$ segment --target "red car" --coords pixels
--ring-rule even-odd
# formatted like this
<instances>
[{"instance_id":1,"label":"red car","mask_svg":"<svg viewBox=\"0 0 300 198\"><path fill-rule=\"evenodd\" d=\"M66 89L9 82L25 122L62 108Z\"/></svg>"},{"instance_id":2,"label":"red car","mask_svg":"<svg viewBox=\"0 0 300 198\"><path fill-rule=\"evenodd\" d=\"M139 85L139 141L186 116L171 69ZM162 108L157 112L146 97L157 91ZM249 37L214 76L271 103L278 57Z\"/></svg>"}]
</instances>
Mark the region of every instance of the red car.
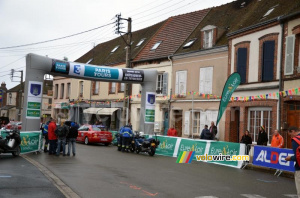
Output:
<instances>
[{"instance_id":1,"label":"red car","mask_svg":"<svg viewBox=\"0 0 300 198\"><path fill-rule=\"evenodd\" d=\"M15 121L11 121L4 127L7 129L12 129L12 127L16 125L18 128L18 130L21 130L22 126L22 122Z\"/></svg>"},{"instance_id":2,"label":"red car","mask_svg":"<svg viewBox=\"0 0 300 198\"><path fill-rule=\"evenodd\" d=\"M76 140L80 142L84 142L85 144L94 143L102 143L106 145L107 147L112 141L112 133L107 131L102 130L98 127L100 126L92 125L82 125L78 130L78 136Z\"/></svg>"}]
</instances>

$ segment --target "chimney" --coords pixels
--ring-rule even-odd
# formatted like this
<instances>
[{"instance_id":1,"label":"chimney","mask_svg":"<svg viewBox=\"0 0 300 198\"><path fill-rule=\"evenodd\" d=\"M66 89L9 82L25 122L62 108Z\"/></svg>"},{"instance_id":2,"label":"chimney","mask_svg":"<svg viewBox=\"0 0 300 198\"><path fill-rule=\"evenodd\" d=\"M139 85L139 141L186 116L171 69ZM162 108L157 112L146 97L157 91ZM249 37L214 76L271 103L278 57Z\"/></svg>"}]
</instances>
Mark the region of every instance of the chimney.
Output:
<instances>
[{"instance_id":1,"label":"chimney","mask_svg":"<svg viewBox=\"0 0 300 198\"><path fill-rule=\"evenodd\" d=\"M3 81L1 84L1 89L3 90L7 90L6 85L5 81L4 83Z\"/></svg>"}]
</instances>

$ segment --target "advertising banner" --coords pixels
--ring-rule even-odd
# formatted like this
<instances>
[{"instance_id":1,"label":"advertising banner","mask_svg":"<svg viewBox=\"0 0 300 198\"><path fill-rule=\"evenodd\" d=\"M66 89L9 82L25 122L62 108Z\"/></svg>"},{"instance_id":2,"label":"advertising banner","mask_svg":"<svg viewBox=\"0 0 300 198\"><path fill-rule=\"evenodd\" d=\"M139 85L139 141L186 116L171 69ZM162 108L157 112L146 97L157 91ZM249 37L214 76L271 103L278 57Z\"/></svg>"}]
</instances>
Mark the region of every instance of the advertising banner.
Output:
<instances>
[{"instance_id":1,"label":"advertising banner","mask_svg":"<svg viewBox=\"0 0 300 198\"><path fill-rule=\"evenodd\" d=\"M231 155L229 156L236 155L240 155L240 144L238 143L226 142L218 141L216 142L212 142L211 141L209 150L208 155L220 155L218 154L227 155ZM238 161L211 161L211 162L223 164L225 165L238 166Z\"/></svg>"},{"instance_id":2,"label":"advertising banner","mask_svg":"<svg viewBox=\"0 0 300 198\"><path fill-rule=\"evenodd\" d=\"M28 98L27 102L26 117L28 119L40 119L41 113L41 105L43 90L43 84L42 82L34 81L29 81Z\"/></svg>"},{"instance_id":3,"label":"advertising banner","mask_svg":"<svg viewBox=\"0 0 300 198\"><path fill-rule=\"evenodd\" d=\"M140 70L124 69L122 69L123 73L123 75L122 80L125 81L141 82L145 81L144 80L144 71Z\"/></svg>"},{"instance_id":4,"label":"advertising banner","mask_svg":"<svg viewBox=\"0 0 300 198\"><path fill-rule=\"evenodd\" d=\"M230 100L232 95L235 90L239 85L241 81L241 78L239 74L237 73L232 73L228 78L224 86L221 98L218 114L216 125L218 125L219 122L224 112L225 111L229 101Z\"/></svg>"},{"instance_id":5,"label":"advertising banner","mask_svg":"<svg viewBox=\"0 0 300 198\"><path fill-rule=\"evenodd\" d=\"M287 161L284 159L288 156L293 156L294 154L292 149L285 149L263 146L254 146L253 164L259 166L261 166L271 168L288 171L293 172L295 171L294 166L295 162L291 161Z\"/></svg>"},{"instance_id":6,"label":"advertising banner","mask_svg":"<svg viewBox=\"0 0 300 198\"><path fill-rule=\"evenodd\" d=\"M154 92L146 92L145 113L145 123L154 123L155 119L155 111L156 97L156 93Z\"/></svg>"},{"instance_id":7,"label":"advertising banner","mask_svg":"<svg viewBox=\"0 0 300 198\"><path fill-rule=\"evenodd\" d=\"M56 73L65 74L69 74L70 66L69 62L65 61L62 61L53 59L52 62L52 67L51 72Z\"/></svg>"},{"instance_id":8,"label":"advertising banner","mask_svg":"<svg viewBox=\"0 0 300 198\"><path fill-rule=\"evenodd\" d=\"M180 145L179 146L178 153L181 153L183 151L195 151L195 156L194 154L193 160L196 160L196 155L204 155L207 143L206 141L199 141L195 140L181 139Z\"/></svg>"},{"instance_id":9,"label":"advertising banner","mask_svg":"<svg viewBox=\"0 0 300 198\"><path fill-rule=\"evenodd\" d=\"M26 153L40 151L38 150L42 149L43 142L42 133L40 132L22 132L20 133L21 139L21 146L20 144L21 149L21 153ZM4 139L6 137L7 133L5 133L2 131L1 130L1 135Z\"/></svg>"},{"instance_id":10,"label":"advertising banner","mask_svg":"<svg viewBox=\"0 0 300 198\"><path fill-rule=\"evenodd\" d=\"M175 148L177 140L177 138L175 138L164 136L157 136L157 139L160 140L160 144L156 150L156 154L167 156L173 157L173 155ZM155 136L152 137L155 138Z\"/></svg>"},{"instance_id":11,"label":"advertising banner","mask_svg":"<svg viewBox=\"0 0 300 198\"><path fill-rule=\"evenodd\" d=\"M113 145L117 145L117 141L116 134L119 132L117 131L108 131L112 133L112 143Z\"/></svg>"}]
</instances>

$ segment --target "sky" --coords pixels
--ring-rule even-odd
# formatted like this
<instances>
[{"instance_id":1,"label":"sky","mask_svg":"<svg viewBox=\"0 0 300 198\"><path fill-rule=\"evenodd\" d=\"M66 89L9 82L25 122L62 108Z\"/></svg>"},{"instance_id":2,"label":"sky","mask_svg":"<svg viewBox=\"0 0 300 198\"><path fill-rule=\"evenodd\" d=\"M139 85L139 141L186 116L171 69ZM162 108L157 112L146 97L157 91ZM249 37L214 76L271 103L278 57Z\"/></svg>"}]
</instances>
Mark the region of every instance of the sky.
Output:
<instances>
[{"instance_id":1,"label":"sky","mask_svg":"<svg viewBox=\"0 0 300 198\"><path fill-rule=\"evenodd\" d=\"M135 31L153 25L170 17L228 3L234 0L129 0L125 1L117 0L0 0L0 21L1 25L0 38L0 83L5 82L8 89L15 86L19 83L11 81L19 81L20 72L16 72L13 79L11 80L11 69L18 71L22 70L26 73L25 62L26 54L31 53L47 56L51 58L62 59L66 56L69 61L74 61L93 48L93 46L112 39L119 36L115 34L115 15L121 13L122 18L132 17L132 30ZM60 38L93 29L98 27L98 29L67 38L45 43L20 47L13 47L16 46L25 45ZM127 24L124 20L122 30L127 31Z\"/></svg>"}]
</instances>

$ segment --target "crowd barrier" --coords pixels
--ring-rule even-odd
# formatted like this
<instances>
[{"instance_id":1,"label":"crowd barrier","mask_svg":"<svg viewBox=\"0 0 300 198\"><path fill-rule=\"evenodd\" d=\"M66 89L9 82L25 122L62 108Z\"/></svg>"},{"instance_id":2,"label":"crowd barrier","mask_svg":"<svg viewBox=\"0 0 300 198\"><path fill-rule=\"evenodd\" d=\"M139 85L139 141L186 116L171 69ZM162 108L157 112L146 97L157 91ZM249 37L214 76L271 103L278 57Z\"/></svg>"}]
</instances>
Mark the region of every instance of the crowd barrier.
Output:
<instances>
[{"instance_id":1,"label":"crowd barrier","mask_svg":"<svg viewBox=\"0 0 300 198\"><path fill-rule=\"evenodd\" d=\"M178 157L181 151L195 151L195 154L193 160L196 160L196 155L220 155L218 154L227 155L245 155L245 144L236 143L219 141L194 139L190 139L178 137L174 137L164 136L158 135L156 138L160 140L160 144L157 149L156 152L157 155L161 155L173 157ZM204 161L210 163L214 163L237 168L241 168L243 164L243 161ZM156 136L150 135L148 137L154 137Z\"/></svg>"},{"instance_id":2,"label":"crowd barrier","mask_svg":"<svg viewBox=\"0 0 300 198\"><path fill-rule=\"evenodd\" d=\"M43 145L43 137L41 131L32 131L28 132L20 132L21 142L21 146L20 144L22 154L27 153L36 152L41 150ZM4 131L1 131L0 135L4 138L6 137L7 133L4 133Z\"/></svg>"},{"instance_id":3,"label":"crowd barrier","mask_svg":"<svg viewBox=\"0 0 300 198\"><path fill-rule=\"evenodd\" d=\"M246 150L245 152L249 151L250 161L245 163L243 167L244 169L248 164L252 164L257 166L276 169L275 175L279 175L283 172L281 171L295 172L294 168L295 162L291 161L287 161L284 159L288 156L290 156L294 155L293 150L291 149L281 148L277 148L265 146L251 145L247 145Z\"/></svg>"}]
</instances>

